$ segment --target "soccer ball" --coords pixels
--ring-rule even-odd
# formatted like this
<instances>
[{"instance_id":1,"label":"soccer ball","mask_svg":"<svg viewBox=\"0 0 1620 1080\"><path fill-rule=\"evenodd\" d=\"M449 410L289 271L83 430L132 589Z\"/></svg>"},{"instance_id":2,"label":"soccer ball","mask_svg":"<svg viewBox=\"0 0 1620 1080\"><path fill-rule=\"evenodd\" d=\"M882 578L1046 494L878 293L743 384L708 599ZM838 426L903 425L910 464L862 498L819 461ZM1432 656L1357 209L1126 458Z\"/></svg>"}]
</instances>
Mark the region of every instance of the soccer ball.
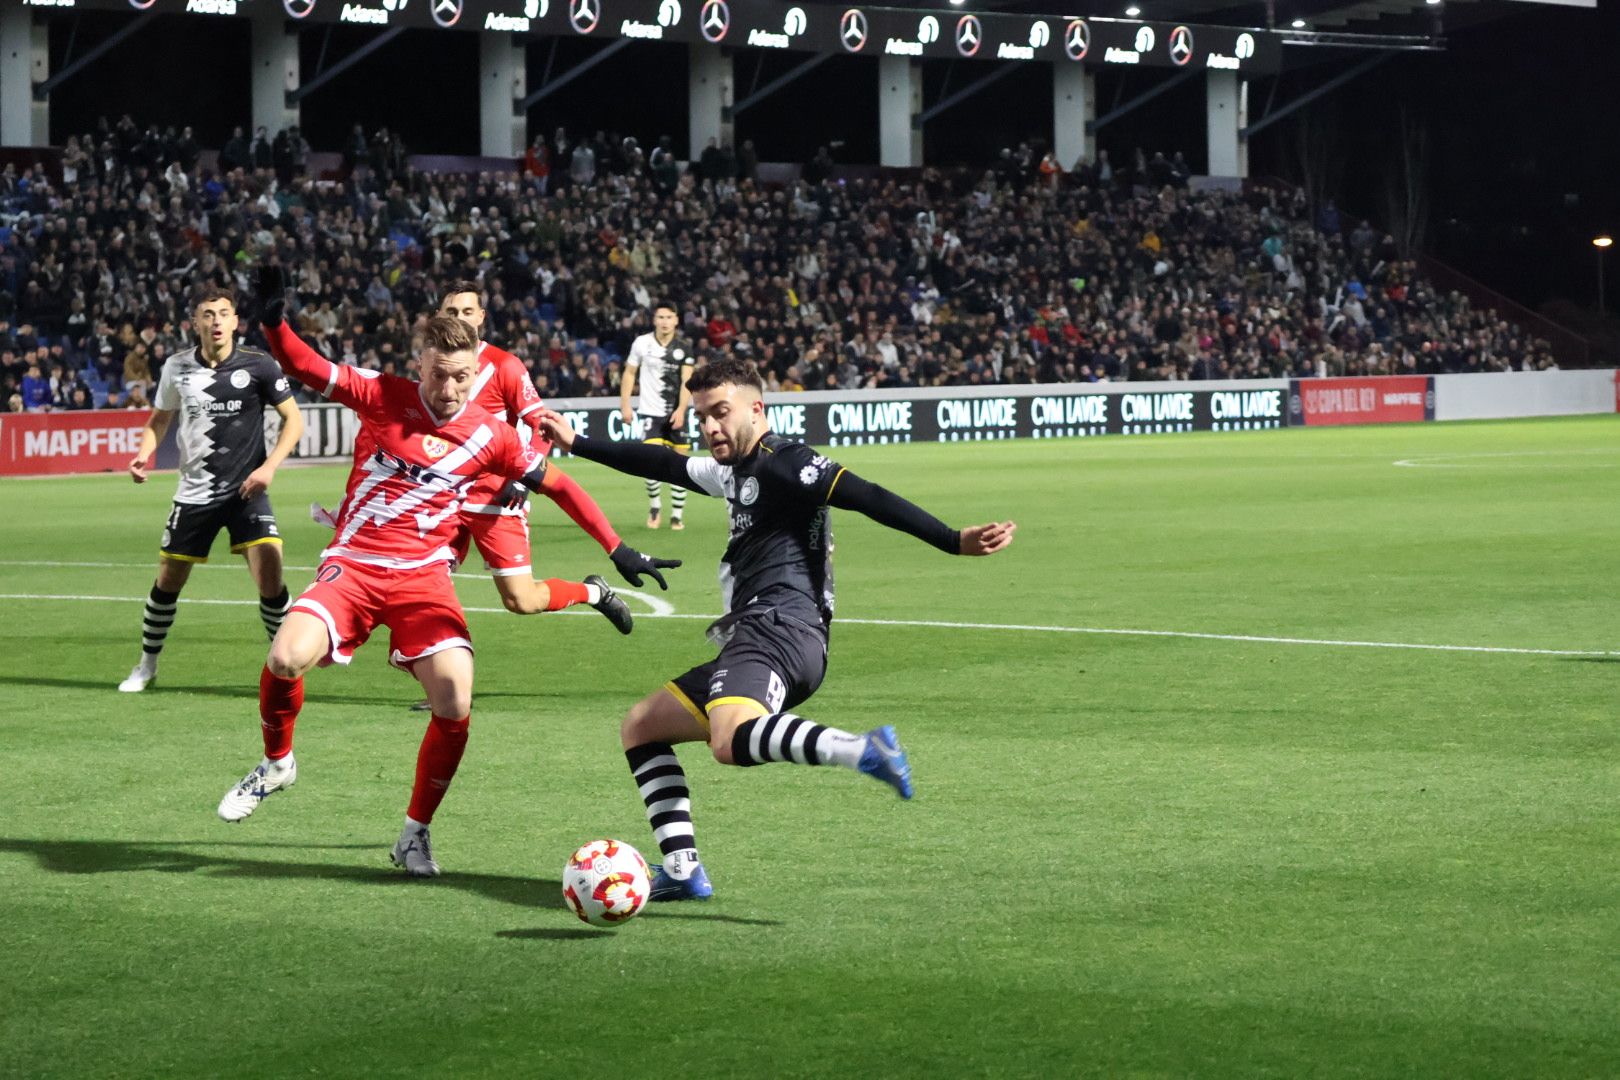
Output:
<instances>
[{"instance_id":1,"label":"soccer ball","mask_svg":"<svg viewBox=\"0 0 1620 1080\"><path fill-rule=\"evenodd\" d=\"M569 906L582 921L594 925L616 925L631 919L645 906L650 890L650 875L648 866L639 852L628 844L610 839L601 839L584 844L572 854L563 872L563 895Z\"/></svg>"}]
</instances>

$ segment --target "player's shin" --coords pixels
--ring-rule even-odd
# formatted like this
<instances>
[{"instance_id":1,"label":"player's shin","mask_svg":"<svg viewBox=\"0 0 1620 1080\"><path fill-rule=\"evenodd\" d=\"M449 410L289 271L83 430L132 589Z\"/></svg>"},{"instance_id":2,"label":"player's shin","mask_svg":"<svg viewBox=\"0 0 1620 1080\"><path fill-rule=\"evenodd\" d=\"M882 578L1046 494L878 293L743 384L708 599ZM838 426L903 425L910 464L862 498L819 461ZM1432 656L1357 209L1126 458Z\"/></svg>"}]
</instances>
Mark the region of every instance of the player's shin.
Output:
<instances>
[{"instance_id":1,"label":"player's shin","mask_svg":"<svg viewBox=\"0 0 1620 1080\"><path fill-rule=\"evenodd\" d=\"M144 607L143 620L143 656L150 657L154 665L157 656L163 648L169 631L172 626L177 608L178 592L165 591L154 583Z\"/></svg>"},{"instance_id":2,"label":"player's shin","mask_svg":"<svg viewBox=\"0 0 1620 1080\"><path fill-rule=\"evenodd\" d=\"M892 726L882 725L861 736L816 724L792 713L782 712L742 722L732 733L729 749L732 763L746 766L781 760L806 765L835 764L852 769L888 785L903 799L912 799L914 792L909 760Z\"/></svg>"},{"instance_id":3,"label":"player's shin","mask_svg":"<svg viewBox=\"0 0 1620 1080\"><path fill-rule=\"evenodd\" d=\"M684 880L698 864L686 776L670 744L654 742L627 749L625 755L662 854L665 873L677 880Z\"/></svg>"},{"instance_id":4,"label":"player's shin","mask_svg":"<svg viewBox=\"0 0 1620 1080\"><path fill-rule=\"evenodd\" d=\"M600 599L600 591L586 584L558 579L547 579L541 583L548 591L549 597L545 611L557 611L575 605L597 603Z\"/></svg>"},{"instance_id":5,"label":"player's shin","mask_svg":"<svg viewBox=\"0 0 1620 1080\"><path fill-rule=\"evenodd\" d=\"M260 596L259 611L262 623L269 637L273 640L285 618L290 605L290 594L284 586L278 595L270 597Z\"/></svg>"},{"instance_id":6,"label":"player's shin","mask_svg":"<svg viewBox=\"0 0 1620 1080\"><path fill-rule=\"evenodd\" d=\"M444 717L434 714L420 746L412 795L407 813L409 821L422 825L429 824L446 793L458 768L467 744L470 717L464 716L458 719Z\"/></svg>"},{"instance_id":7,"label":"player's shin","mask_svg":"<svg viewBox=\"0 0 1620 1080\"><path fill-rule=\"evenodd\" d=\"M302 677L284 678L277 676L266 666L261 673L260 688L260 713L266 760L274 764L292 753L294 727L304 699Z\"/></svg>"},{"instance_id":8,"label":"player's shin","mask_svg":"<svg viewBox=\"0 0 1620 1080\"><path fill-rule=\"evenodd\" d=\"M820 725L790 712L779 712L743 722L737 726L731 740L732 762L743 767L773 762L788 762L806 765L834 764L857 770L867 742L867 737Z\"/></svg>"}]
</instances>

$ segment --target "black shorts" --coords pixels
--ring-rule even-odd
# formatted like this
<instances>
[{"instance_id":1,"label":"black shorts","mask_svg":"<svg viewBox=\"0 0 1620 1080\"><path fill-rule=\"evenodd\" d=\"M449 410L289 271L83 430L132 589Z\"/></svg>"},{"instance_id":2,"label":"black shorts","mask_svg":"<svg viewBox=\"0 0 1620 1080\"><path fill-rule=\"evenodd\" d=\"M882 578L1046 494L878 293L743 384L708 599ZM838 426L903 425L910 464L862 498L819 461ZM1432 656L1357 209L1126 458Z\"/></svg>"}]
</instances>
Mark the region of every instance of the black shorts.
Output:
<instances>
[{"instance_id":1,"label":"black shorts","mask_svg":"<svg viewBox=\"0 0 1620 1080\"><path fill-rule=\"evenodd\" d=\"M235 496L207 505L174 504L162 534L160 552L164 557L198 563L205 562L215 539L221 529L228 530L232 553L239 553L251 546L266 543L280 544L281 540L267 492L262 492L250 499Z\"/></svg>"},{"instance_id":2,"label":"black shorts","mask_svg":"<svg viewBox=\"0 0 1620 1080\"><path fill-rule=\"evenodd\" d=\"M641 422L644 443L668 446L680 452L690 452L690 443L683 428L677 428L672 422L669 416L657 416L642 414L639 418Z\"/></svg>"},{"instance_id":3,"label":"black shorts","mask_svg":"<svg viewBox=\"0 0 1620 1080\"><path fill-rule=\"evenodd\" d=\"M757 703L767 714L793 708L809 698L823 681L827 666L827 638L818 628L772 610L747 615L728 627L732 635L714 660L695 667L664 685L688 710L703 728L708 731L708 710L718 704Z\"/></svg>"}]
</instances>

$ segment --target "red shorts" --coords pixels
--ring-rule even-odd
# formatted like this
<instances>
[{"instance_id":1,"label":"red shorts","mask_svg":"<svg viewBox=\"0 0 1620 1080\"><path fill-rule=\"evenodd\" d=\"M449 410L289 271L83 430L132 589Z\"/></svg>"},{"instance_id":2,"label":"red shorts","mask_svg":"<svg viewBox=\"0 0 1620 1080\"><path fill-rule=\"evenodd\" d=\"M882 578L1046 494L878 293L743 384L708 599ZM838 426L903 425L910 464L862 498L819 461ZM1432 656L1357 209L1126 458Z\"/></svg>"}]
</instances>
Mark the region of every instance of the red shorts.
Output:
<instances>
[{"instance_id":1,"label":"red shorts","mask_svg":"<svg viewBox=\"0 0 1620 1080\"><path fill-rule=\"evenodd\" d=\"M469 629L444 562L410 570L377 567L341 559L323 561L313 582L292 604L290 610L312 614L326 624L330 647L320 666L350 663L354 651L367 640L378 624L390 629L390 663L405 669L419 659L452 648L472 649Z\"/></svg>"},{"instance_id":2,"label":"red shorts","mask_svg":"<svg viewBox=\"0 0 1620 1080\"><path fill-rule=\"evenodd\" d=\"M506 510L498 506L476 507L464 506L460 514L461 528L451 545L460 566L465 564L471 545L475 543L488 569L495 577L514 576L531 573L530 540L526 505L518 510Z\"/></svg>"}]
</instances>

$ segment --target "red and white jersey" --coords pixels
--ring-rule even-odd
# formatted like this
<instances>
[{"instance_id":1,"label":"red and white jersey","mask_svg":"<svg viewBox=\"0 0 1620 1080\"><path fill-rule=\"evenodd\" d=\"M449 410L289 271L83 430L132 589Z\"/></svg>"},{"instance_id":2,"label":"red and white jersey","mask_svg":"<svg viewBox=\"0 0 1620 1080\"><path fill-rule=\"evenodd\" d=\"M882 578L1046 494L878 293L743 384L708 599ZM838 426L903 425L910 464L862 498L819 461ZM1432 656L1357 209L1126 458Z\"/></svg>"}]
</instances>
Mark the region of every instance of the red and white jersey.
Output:
<instances>
[{"instance_id":1,"label":"red and white jersey","mask_svg":"<svg viewBox=\"0 0 1620 1080\"><path fill-rule=\"evenodd\" d=\"M284 370L329 398L355 409L361 420L356 459L337 518L333 542L321 555L405 570L455 558L449 544L461 526L456 516L472 483L483 476L496 476L496 484L527 477L536 483L544 474L547 460L526 447L512 427L470 400L454 417L440 421L422 399L417 381L332 363L314 352L284 325L266 329L273 354Z\"/></svg>"},{"instance_id":2,"label":"red and white jersey","mask_svg":"<svg viewBox=\"0 0 1620 1080\"><path fill-rule=\"evenodd\" d=\"M550 443L538 426L528 423L543 404L524 363L511 353L482 341L478 351L479 368L469 395L469 400L509 424L542 457L549 453ZM477 512L500 512L499 495L505 483L504 477L487 475L474 483L465 500L465 509Z\"/></svg>"}]
</instances>

